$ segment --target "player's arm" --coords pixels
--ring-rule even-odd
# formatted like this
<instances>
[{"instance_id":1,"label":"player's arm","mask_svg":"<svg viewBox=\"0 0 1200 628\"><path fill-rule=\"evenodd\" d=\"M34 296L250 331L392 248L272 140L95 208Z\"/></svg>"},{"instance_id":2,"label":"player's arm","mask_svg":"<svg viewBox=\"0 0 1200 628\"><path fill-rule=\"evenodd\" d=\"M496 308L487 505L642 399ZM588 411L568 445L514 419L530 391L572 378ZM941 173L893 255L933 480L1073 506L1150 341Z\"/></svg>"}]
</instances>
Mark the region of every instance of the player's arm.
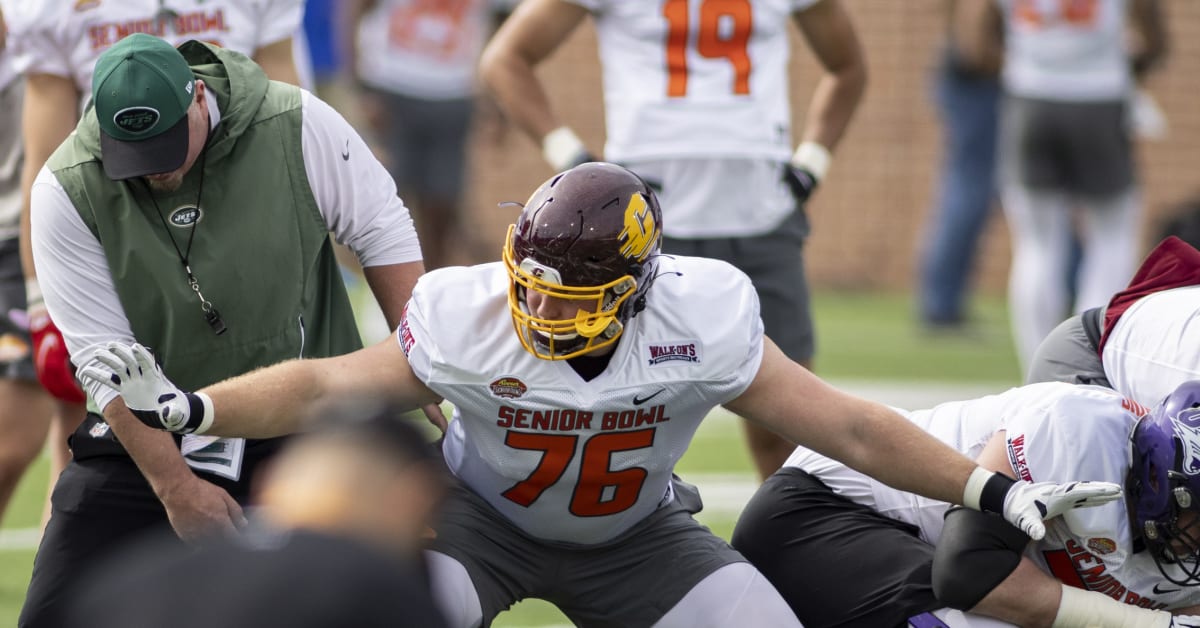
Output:
<instances>
[{"instance_id":1,"label":"player's arm","mask_svg":"<svg viewBox=\"0 0 1200 628\"><path fill-rule=\"evenodd\" d=\"M588 13L585 8L562 0L526 0L518 5L483 51L480 63L480 76L509 120L542 146L544 158L558 171L591 159L585 147L575 134L559 120L552 110L548 96L535 71L536 66L557 49L582 21Z\"/></svg>"},{"instance_id":2,"label":"player's arm","mask_svg":"<svg viewBox=\"0 0 1200 628\"><path fill-rule=\"evenodd\" d=\"M999 474L989 472L886 407L837 390L785 356L769 338L764 338L763 358L753 381L741 395L725 405L733 412L760 423L782 435L901 490L917 493L938 500L1002 514L1037 539L1044 533L1043 520L1073 507L1103 503L1120 497L1120 487L1105 483L1077 483L1068 487L1055 484L1016 482Z\"/></svg>"},{"instance_id":3,"label":"player's arm","mask_svg":"<svg viewBox=\"0 0 1200 628\"><path fill-rule=\"evenodd\" d=\"M1131 63L1134 75L1140 81L1166 56L1168 45L1168 39L1162 7L1158 0L1132 0L1129 6L1132 35L1131 50Z\"/></svg>"},{"instance_id":4,"label":"player's arm","mask_svg":"<svg viewBox=\"0 0 1200 628\"><path fill-rule=\"evenodd\" d=\"M22 132L24 139L25 154L21 180L22 194L20 252L23 271L27 279L37 279L30 235L30 202L33 183L45 162L75 127L77 120L76 108L80 97L75 85L69 78L52 74L32 73L27 75L22 115Z\"/></svg>"},{"instance_id":5,"label":"player's arm","mask_svg":"<svg viewBox=\"0 0 1200 628\"><path fill-rule=\"evenodd\" d=\"M983 74L994 75L999 72L1003 63L1004 52L1003 31L1003 15L995 0L956 0L952 9L950 34L955 44L955 49L963 62Z\"/></svg>"},{"instance_id":6,"label":"player's arm","mask_svg":"<svg viewBox=\"0 0 1200 628\"><path fill-rule=\"evenodd\" d=\"M252 59L264 70L269 79L296 85L301 85L293 54L294 46L293 38L288 37L255 49Z\"/></svg>"},{"instance_id":7,"label":"player's arm","mask_svg":"<svg viewBox=\"0 0 1200 628\"><path fill-rule=\"evenodd\" d=\"M851 18L841 0L824 0L794 15L794 20L823 72L811 99L802 140L815 143L831 151L838 145L861 101L867 82L867 71L864 54Z\"/></svg>"},{"instance_id":8,"label":"player's arm","mask_svg":"<svg viewBox=\"0 0 1200 628\"><path fill-rule=\"evenodd\" d=\"M112 344L79 372L81 376L118 391L138 419L153 427L186 433L204 433L227 437L268 438L296 432L302 428L301 421L314 402L331 395L347 396L364 395L388 397L411 409L440 401L440 397L421 382L410 366L397 338L394 334L382 342L351 353L329 358L290 360L224 381L193 393L180 390L163 375L150 351L140 345Z\"/></svg>"},{"instance_id":9,"label":"player's arm","mask_svg":"<svg viewBox=\"0 0 1200 628\"><path fill-rule=\"evenodd\" d=\"M935 551L932 579L935 596L949 606L1023 626L1114 628L1137 626L1167 628L1173 626L1170 614L1120 603L1104 594L1067 586L1038 567L1022 554L1030 538L993 515L955 508L947 514L944 527ZM1007 455L1006 432L1000 431L993 435L977 459L981 467L1015 478L1016 474Z\"/></svg>"}]
</instances>

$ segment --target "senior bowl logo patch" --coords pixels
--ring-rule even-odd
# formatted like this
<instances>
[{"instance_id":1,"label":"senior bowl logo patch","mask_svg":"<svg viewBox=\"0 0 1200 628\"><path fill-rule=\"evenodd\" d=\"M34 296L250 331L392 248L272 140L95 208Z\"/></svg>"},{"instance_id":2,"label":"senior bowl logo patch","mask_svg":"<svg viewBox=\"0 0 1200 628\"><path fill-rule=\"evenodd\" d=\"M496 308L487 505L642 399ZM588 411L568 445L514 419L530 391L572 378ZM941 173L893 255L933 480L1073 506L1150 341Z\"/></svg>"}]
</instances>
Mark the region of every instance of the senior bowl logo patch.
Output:
<instances>
[{"instance_id":1,"label":"senior bowl logo patch","mask_svg":"<svg viewBox=\"0 0 1200 628\"><path fill-rule=\"evenodd\" d=\"M1117 548L1117 544L1113 539L1101 537L1095 537L1087 540L1086 545L1091 551L1099 555L1109 554L1115 552Z\"/></svg>"},{"instance_id":2,"label":"senior bowl logo patch","mask_svg":"<svg viewBox=\"0 0 1200 628\"><path fill-rule=\"evenodd\" d=\"M702 356L702 346L699 340L693 339L681 340L647 344L645 356L650 366L679 362L686 363L700 363Z\"/></svg>"},{"instance_id":3,"label":"senior bowl logo patch","mask_svg":"<svg viewBox=\"0 0 1200 628\"><path fill-rule=\"evenodd\" d=\"M502 377L495 380L489 384L492 394L498 397L513 399L521 397L527 392L528 388L522 381L514 377Z\"/></svg>"},{"instance_id":4,"label":"senior bowl logo patch","mask_svg":"<svg viewBox=\"0 0 1200 628\"><path fill-rule=\"evenodd\" d=\"M134 134L141 134L147 132L156 126L160 118L160 114L158 110L150 107L136 106L122 109L114 114L113 121L116 126L127 132Z\"/></svg>"}]
</instances>

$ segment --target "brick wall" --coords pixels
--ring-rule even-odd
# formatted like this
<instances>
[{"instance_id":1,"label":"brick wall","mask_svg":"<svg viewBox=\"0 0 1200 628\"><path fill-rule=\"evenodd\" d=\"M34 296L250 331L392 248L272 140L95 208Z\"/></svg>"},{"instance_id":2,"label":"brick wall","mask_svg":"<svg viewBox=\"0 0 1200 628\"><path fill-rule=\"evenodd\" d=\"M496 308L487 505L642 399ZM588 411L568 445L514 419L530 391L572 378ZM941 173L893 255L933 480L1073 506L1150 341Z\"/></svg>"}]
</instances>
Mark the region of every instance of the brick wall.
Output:
<instances>
[{"instance_id":1,"label":"brick wall","mask_svg":"<svg viewBox=\"0 0 1200 628\"><path fill-rule=\"evenodd\" d=\"M853 16L867 51L870 81L865 99L839 151L829 178L809 208L814 228L807 255L812 281L821 286L907 289L911 287L924 217L930 205L940 151L938 122L930 98L932 65L936 60L942 29L941 0L844 0ZM1171 129L1167 139L1138 146L1146 210L1142 238L1148 247L1156 230L1156 221L1174 204L1200 191L1200 14L1200 3L1193 0L1165 0L1172 45L1167 63L1150 81L1149 88L1166 113ZM533 143L513 129L501 137L476 135L470 207L489 253L497 252L506 227L516 214L514 208L497 208L498 200L522 200L551 173ZM595 36L587 23L540 69L556 110L595 151L603 144L603 114ZM981 248L979 271L981 285L989 292L1002 292L1009 260L1007 231L998 210L993 216ZM817 72L811 57L797 38L792 69L794 119L799 132Z\"/></svg>"}]
</instances>

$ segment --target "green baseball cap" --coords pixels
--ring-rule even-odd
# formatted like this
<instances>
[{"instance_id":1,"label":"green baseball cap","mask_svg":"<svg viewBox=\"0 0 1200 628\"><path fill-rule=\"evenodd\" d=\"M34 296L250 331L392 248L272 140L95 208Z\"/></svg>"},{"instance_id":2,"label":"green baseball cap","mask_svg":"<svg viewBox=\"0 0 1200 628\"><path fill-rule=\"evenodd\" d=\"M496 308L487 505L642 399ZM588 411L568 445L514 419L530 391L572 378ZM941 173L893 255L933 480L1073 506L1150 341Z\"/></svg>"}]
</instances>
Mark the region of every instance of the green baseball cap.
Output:
<instances>
[{"instance_id":1,"label":"green baseball cap","mask_svg":"<svg viewBox=\"0 0 1200 628\"><path fill-rule=\"evenodd\" d=\"M189 138L187 111L193 99L195 77L181 53L161 38L139 33L121 39L98 58L93 74L93 101L101 132L101 156L106 175L114 180L171 172L181 167L186 160Z\"/></svg>"}]
</instances>

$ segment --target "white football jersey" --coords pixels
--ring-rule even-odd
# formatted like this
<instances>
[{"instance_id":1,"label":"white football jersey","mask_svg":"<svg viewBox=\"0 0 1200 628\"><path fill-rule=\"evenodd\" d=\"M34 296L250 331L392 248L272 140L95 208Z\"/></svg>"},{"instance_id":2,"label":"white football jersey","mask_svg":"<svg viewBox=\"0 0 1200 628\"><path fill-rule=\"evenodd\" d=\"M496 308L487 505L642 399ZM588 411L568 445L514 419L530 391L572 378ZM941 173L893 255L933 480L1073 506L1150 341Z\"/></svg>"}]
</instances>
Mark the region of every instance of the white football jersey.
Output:
<instances>
[{"instance_id":1,"label":"white football jersey","mask_svg":"<svg viewBox=\"0 0 1200 628\"><path fill-rule=\"evenodd\" d=\"M357 74L362 81L379 89L431 100L468 98L474 93L476 63L490 30L491 4L490 0L380 0L364 15L358 30Z\"/></svg>"},{"instance_id":2,"label":"white football jersey","mask_svg":"<svg viewBox=\"0 0 1200 628\"><path fill-rule=\"evenodd\" d=\"M910 420L969 457L977 456L995 431L1005 430L1010 464L1019 478L1034 482L1107 481L1124 486L1131 463L1129 437L1136 422L1145 409L1107 388L1051 382L1028 385L976 400L949 403L909 414ZM1163 577L1150 554L1135 551L1130 519L1123 499L1102 506L1073 510L1047 522L1046 538L1030 546L1025 555L1066 584L1103 593L1122 602L1153 609L1171 609L1200 604L1200 587L1179 587ZM876 508L891 517L918 526L924 539L935 544L941 533L943 515L948 505L903 493L802 448L796 451L786 464L811 472L844 496ZM861 487L847 493L837 488L846 485Z\"/></svg>"},{"instance_id":3,"label":"white football jersey","mask_svg":"<svg viewBox=\"0 0 1200 628\"><path fill-rule=\"evenodd\" d=\"M764 346L757 297L747 277L725 262L687 257L663 258L645 310L628 322L606 370L587 382L565 362L537 359L523 348L514 330L507 299L509 279L502 263L436 270L420 278L397 336L417 377L453 404L456 409L442 449L453 474L525 532L540 539L579 544L598 544L614 538L671 500L672 469L688 446L700 422L713 407L741 395L757 373Z\"/></svg>"},{"instance_id":4,"label":"white football jersey","mask_svg":"<svg viewBox=\"0 0 1200 628\"><path fill-rule=\"evenodd\" d=\"M607 139L604 158L616 162L677 157L765 157L786 161L791 154L791 117L788 96L789 25L791 15L820 0L743 0L725 3L711 0L568 0L591 10L596 26L603 73Z\"/></svg>"},{"instance_id":5,"label":"white football jersey","mask_svg":"<svg viewBox=\"0 0 1200 628\"><path fill-rule=\"evenodd\" d=\"M1200 378L1200 307L1200 286L1188 286L1154 293L1141 298L1122 314L1108 336L1101 355L1105 374L1111 385L1127 397L1149 407L1157 404L1183 382Z\"/></svg>"},{"instance_id":6,"label":"white football jersey","mask_svg":"<svg viewBox=\"0 0 1200 628\"><path fill-rule=\"evenodd\" d=\"M1005 57L1002 80L1008 92L1025 97L1059 101L1121 100L1130 92L1132 82L1125 40L1127 0L997 0L1005 18Z\"/></svg>"},{"instance_id":7,"label":"white football jersey","mask_svg":"<svg viewBox=\"0 0 1200 628\"><path fill-rule=\"evenodd\" d=\"M130 34L145 33L161 37L175 45L194 39L210 42L248 55L265 46L291 37L300 28L304 5L302 0L31 0L23 3L13 3L5 15L10 31L11 43L16 49L18 69L24 73L43 73L72 79L85 102L90 98L92 72L98 56L112 44Z\"/></svg>"}]
</instances>

